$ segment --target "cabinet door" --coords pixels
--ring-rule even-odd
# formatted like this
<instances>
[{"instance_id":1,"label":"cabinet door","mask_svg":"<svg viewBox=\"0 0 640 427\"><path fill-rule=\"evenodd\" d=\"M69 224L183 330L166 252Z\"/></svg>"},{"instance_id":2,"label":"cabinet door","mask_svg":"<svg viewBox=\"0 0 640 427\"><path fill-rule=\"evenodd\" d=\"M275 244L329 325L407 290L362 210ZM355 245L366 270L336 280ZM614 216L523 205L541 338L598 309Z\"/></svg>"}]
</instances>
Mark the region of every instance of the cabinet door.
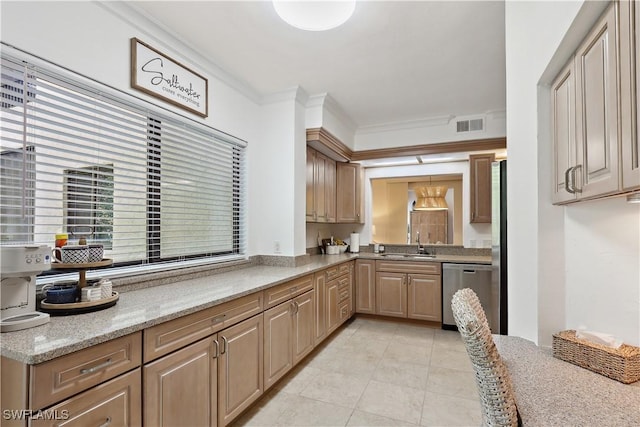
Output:
<instances>
[{"instance_id":1,"label":"cabinet door","mask_svg":"<svg viewBox=\"0 0 640 427\"><path fill-rule=\"evenodd\" d=\"M356 283L355 300L356 301L355 308L356 313L367 313L371 314L375 313L375 303L376 299L375 288L375 260L358 259L356 262L356 268L355 279Z\"/></svg>"},{"instance_id":2,"label":"cabinet door","mask_svg":"<svg viewBox=\"0 0 640 427\"><path fill-rule=\"evenodd\" d=\"M335 279L328 282L326 286L326 294L325 298L326 310L326 315L327 335L331 334L339 325L340 320L339 313L339 299L338 280Z\"/></svg>"},{"instance_id":3,"label":"cabinet door","mask_svg":"<svg viewBox=\"0 0 640 427\"><path fill-rule=\"evenodd\" d=\"M336 166L336 221L339 223L363 223L362 206L362 170L360 164L338 162Z\"/></svg>"},{"instance_id":4,"label":"cabinet door","mask_svg":"<svg viewBox=\"0 0 640 427\"><path fill-rule=\"evenodd\" d=\"M293 300L294 308L292 319L293 326L292 330L293 342L293 363L296 364L314 349L315 341L315 293L313 290L299 296Z\"/></svg>"},{"instance_id":5,"label":"cabinet door","mask_svg":"<svg viewBox=\"0 0 640 427\"><path fill-rule=\"evenodd\" d=\"M314 285L316 306L315 315L315 335L316 343L321 342L326 336L327 327L326 322L326 301L325 303L326 295L326 276L324 271L314 274Z\"/></svg>"},{"instance_id":6,"label":"cabinet door","mask_svg":"<svg viewBox=\"0 0 640 427\"><path fill-rule=\"evenodd\" d=\"M224 330L219 333L221 353L218 359L218 425L222 427L227 425L243 411L261 396L263 389L263 316L260 314Z\"/></svg>"},{"instance_id":7,"label":"cabinet door","mask_svg":"<svg viewBox=\"0 0 640 427\"><path fill-rule=\"evenodd\" d=\"M415 237L419 231L422 244L448 243L448 210L426 210L422 211L418 210L410 212L411 236Z\"/></svg>"},{"instance_id":8,"label":"cabinet door","mask_svg":"<svg viewBox=\"0 0 640 427\"><path fill-rule=\"evenodd\" d=\"M325 168L324 176L325 180L324 186L325 208L325 218L326 222L332 223L336 222L336 161L329 158L325 158L324 166Z\"/></svg>"},{"instance_id":9,"label":"cabinet door","mask_svg":"<svg viewBox=\"0 0 640 427\"><path fill-rule=\"evenodd\" d=\"M315 171L316 159L316 150L315 150L307 146L307 208L305 213L305 217L307 221L312 222L316 220L315 216L316 208L316 201L315 197L316 193L316 189L315 185L316 179Z\"/></svg>"},{"instance_id":10,"label":"cabinet door","mask_svg":"<svg viewBox=\"0 0 640 427\"><path fill-rule=\"evenodd\" d=\"M617 191L619 183L618 168L618 124L616 46L616 29L615 4L612 4L576 52L576 146L577 162L575 171L579 198L588 198Z\"/></svg>"},{"instance_id":11,"label":"cabinet door","mask_svg":"<svg viewBox=\"0 0 640 427\"><path fill-rule=\"evenodd\" d=\"M92 388L52 407L47 409L47 413L59 420L43 419L31 419L30 425L34 427L55 426L65 425L63 426L77 427L110 425L117 426L141 426L141 386L140 367L135 370Z\"/></svg>"},{"instance_id":12,"label":"cabinet door","mask_svg":"<svg viewBox=\"0 0 640 427\"><path fill-rule=\"evenodd\" d=\"M552 200L555 204L570 201L576 198L572 188L571 176L571 169L575 164L576 155L575 148L575 70L573 57L556 78L551 87L553 145L552 149L553 161L553 177Z\"/></svg>"},{"instance_id":13,"label":"cabinet door","mask_svg":"<svg viewBox=\"0 0 640 427\"><path fill-rule=\"evenodd\" d=\"M418 319L438 322L442 322L441 309L442 302L441 299L441 276L420 275L410 274L408 277L408 317L414 319Z\"/></svg>"},{"instance_id":14,"label":"cabinet door","mask_svg":"<svg viewBox=\"0 0 640 427\"><path fill-rule=\"evenodd\" d=\"M640 136L639 132L640 118L640 109L638 105L640 90L640 56L638 52L640 45L640 4L632 1L619 2L620 14L620 93L621 149L622 187L624 191L640 189Z\"/></svg>"},{"instance_id":15,"label":"cabinet door","mask_svg":"<svg viewBox=\"0 0 640 427\"><path fill-rule=\"evenodd\" d=\"M293 339L292 332L292 314L295 309L292 301L287 301L264 312L264 389L266 390L289 371L293 367L292 346Z\"/></svg>"},{"instance_id":16,"label":"cabinet door","mask_svg":"<svg viewBox=\"0 0 640 427\"><path fill-rule=\"evenodd\" d=\"M143 408L144 414L144 424L149 427L164 426L192 425L205 426L217 426L217 363L218 343L215 336L206 338L144 366L143 370L144 400Z\"/></svg>"},{"instance_id":17,"label":"cabinet door","mask_svg":"<svg viewBox=\"0 0 640 427\"><path fill-rule=\"evenodd\" d=\"M314 198L315 202L315 220L318 222L327 222L326 207L326 172L327 168L326 164L329 159L325 156L318 152L316 154L316 159L314 169L314 182L315 194Z\"/></svg>"},{"instance_id":18,"label":"cabinet door","mask_svg":"<svg viewBox=\"0 0 640 427\"><path fill-rule=\"evenodd\" d=\"M470 208L471 214L470 223L491 223L491 164L495 159L495 154L491 154L469 155L470 167Z\"/></svg>"},{"instance_id":19,"label":"cabinet door","mask_svg":"<svg viewBox=\"0 0 640 427\"><path fill-rule=\"evenodd\" d=\"M407 275L403 273L385 272L376 272L376 313L381 315L399 317L407 317Z\"/></svg>"}]
</instances>

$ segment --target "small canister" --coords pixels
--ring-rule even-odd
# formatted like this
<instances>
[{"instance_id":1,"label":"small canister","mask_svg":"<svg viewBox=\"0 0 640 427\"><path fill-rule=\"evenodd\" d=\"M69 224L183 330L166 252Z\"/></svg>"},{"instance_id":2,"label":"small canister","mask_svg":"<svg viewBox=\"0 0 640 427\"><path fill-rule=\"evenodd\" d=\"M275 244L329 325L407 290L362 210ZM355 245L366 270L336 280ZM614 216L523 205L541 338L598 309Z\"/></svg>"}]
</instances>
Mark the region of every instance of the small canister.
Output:
<instances>
[{"instance_id":1,"label":"small canister","mask_svg":"<svg viewBox=\"0 0 640 427\"><path fill-rule=\"evenodd\" d=\"M100 287L91 287L87 286L87 287L82 288L81 293L82 293L81 297L81 301L86 302L91 301L95 301L101 299L101 291Z\"/></svg>"},{"instance_id":2,"label":"small canister","mask_svg":"<svg viewBox=\"0 0 640 427\"><path fill-rule=\"evenodd\" d=\"M112 283L110 280L106 279L102 279L100 282L101 296L103 299L112 297Z\"/></svg>"},{"instance_id":3,"label":"small canister","mask_svg":"<svg viewBox=\"0 0 640 427\"><path fill-rule=\"evenodd\" d=\"M60 233L55 235L55 247L61 247L66 245L68 241L68 234L66 233Z\"/></svg>"}]
</instances>

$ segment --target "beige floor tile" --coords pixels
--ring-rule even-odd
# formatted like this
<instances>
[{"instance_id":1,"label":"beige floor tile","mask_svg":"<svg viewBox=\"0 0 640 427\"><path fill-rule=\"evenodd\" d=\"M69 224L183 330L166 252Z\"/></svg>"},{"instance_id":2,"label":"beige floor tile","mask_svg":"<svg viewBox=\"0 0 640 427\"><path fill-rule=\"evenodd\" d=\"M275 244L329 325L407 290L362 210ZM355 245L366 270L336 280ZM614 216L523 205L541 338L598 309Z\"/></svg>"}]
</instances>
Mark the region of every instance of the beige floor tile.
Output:
<instances>
[{"instance_id":1,"label":"beige floor tile","mask_svg":"<svg viewBox=\"0 0 640 427\"><path fill-rule=\"evenodd\" d=\"M373 375L372 379L381 382L405 386L425 390L427 381L429 367L424 365L402 362L391 359L383 359L378 366Z\"/></svg>"},{"instance_id":2,"label":"beige floor tile","mask_svg":"<svg viewBox=\"0 0 640 427\"><path fill-rule=\"evenodd\" d=\"M355 410L351 416L347 425L347 427L372 427L376 426L385 427L412 427L417 425L415 424L400 420L396 420L369 413L363 411Z\"/></svg>"},{"instance_id":3,"label":"beige floor tile","mask_svg":"<svg viewBox=\"0 0 640 427\"><path fill-rule=\"evenodd\" d=\"M340 373L323 373L310 380L300 395L306 397L354 409L356 405L369 381L356 376L347 375Z\"/></svg>"},{"instance_id":4,"label":"beige floor tile","mask_svg":"<svg viewBox=\"0 0 640 427\"><path fill-rule=\"evenodd\" d=\"M434 346L431 356L431 365L434 366L456 369L473 372L473 367L466 351L461 351L449 347L439 346Z\"/></svg>"},{"instance_id":5,"label":"beige floor tile","mask_svg":"<svg viewBox=\"0 0 640 427\"><path fill-rule=\"evenodd\" d=\"M247 411L232 423L231 427L247 427L270 426L275 426L279 417L285 408L289 406L288 400L292 395L282 392L278 392L274 390L267 393Z\"/></svg>"},{"instance_id":6,"label":"beige floor tile","mask_svg":"<svg viewBox=\"0 0 640 427\"><path fill-rule=\"evenodd\" d=\"M431 346L402 344L396 342L389 344L383 356L383 359L391 359L399 362L416 364L429 365L431 353Z\"/></svg>"},{"instance_id":7,"label":"beige floor tile","mask_svg":"<svg viewBox=\"0 0 640 427\"><path fill-rule=\"evenodd\" d=\"M298 427L307 426L346 426L353 409L299 396L290 396L288 404L281 413L274 425L279 426L294 426Z\"/></svg>"},{"instance_id":8,"label":"beige floor tile","mask_svg":"<svg viewBox=\"0 0 640 427\"><path fill-rule=\"evenodd\" d=\"M423 345L432 346L435 334L433 328L425 326L411 325L400 325L393 338L393 342L396 343L414 345Z\"/></svg>"},{"instance_id":9,"label":"beige floor tile","mask_svg":"<svg viewBox=\"0 0 640 427\"><path fill-rule=\"evenodd\" d=\"M281 390L290 394L298 394L317 376L325 372L304 363L295 368L273 387L277 390Z\"/></svg>"},{"instance_id":10,"label":"beige floor tile","mask_svg":"<svg viewBox=\"0 0 640 427\"><path fill-rule=\"evenodd\" d=\"M476 386L474 373L455 369L446 368L435 366L430 366L427 382L427 391L474 400L479 400L478 393Z\"/></svg>"},{"instance_id":11,"label":"beige floor tile","mask_svg":"<svg viewBox=\"0 0 640 427\"><path fill-rule=\"evenodd\" d=\"M482 423L482 419L480 403L477 401L439 394L427 392L425 398L422 415L421 426L480 426Z\"/></svg>"},{"instance_id":12,"label":"beige floor tile","mask_svg":"<svg viewBox=\"0 0 640 427\"><path fill-rule=\"evenodd\" d=\"M374 414L389 418L405 421L416 424L420 421L425 392L418 389L375 381L371 380L366 388L360 400L357 405L357 409Z\"/></svg>"}]
</instances>

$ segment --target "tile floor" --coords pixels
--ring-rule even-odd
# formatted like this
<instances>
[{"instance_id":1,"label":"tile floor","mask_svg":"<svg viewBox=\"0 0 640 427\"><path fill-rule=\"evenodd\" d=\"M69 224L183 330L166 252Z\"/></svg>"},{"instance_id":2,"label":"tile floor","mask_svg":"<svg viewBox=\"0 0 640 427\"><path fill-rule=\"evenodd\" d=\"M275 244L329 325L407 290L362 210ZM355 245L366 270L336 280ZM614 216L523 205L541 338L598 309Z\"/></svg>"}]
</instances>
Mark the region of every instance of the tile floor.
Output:
<instances>
[{"instance_id":1,"label":"tile floor","mask_svg":"<svg viewBox=\"0 0 640 427\"><path fill-rule=\"evenodd\" d=\"M480 405L471 365L458 333L431 328L422 325L377 318L357 317L345 324L291 372L271 389L251 408L234 423L232 427L249 426L479 426L482 422Z\"/></svg>"}]
</instances>

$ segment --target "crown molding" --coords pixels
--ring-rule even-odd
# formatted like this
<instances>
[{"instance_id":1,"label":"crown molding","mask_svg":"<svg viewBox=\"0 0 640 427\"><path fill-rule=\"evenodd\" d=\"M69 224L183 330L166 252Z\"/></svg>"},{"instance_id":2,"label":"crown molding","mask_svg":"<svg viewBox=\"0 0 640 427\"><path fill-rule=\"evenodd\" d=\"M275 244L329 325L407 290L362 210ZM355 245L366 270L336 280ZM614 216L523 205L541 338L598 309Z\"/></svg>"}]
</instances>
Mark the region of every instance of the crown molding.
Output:
<instances>
[{"instance_id":1,"label":"crown molding","mask_svg":"<svg viewBox=\"0 0 640 427\"><path fill-rule=\"evenodd\" d=\"M353 151L349 148L337 138L325 129L321 127L322 128L311 128L306 130L307 139L307 143L313 147L335 159L346 161L350 161L353 154Z\"/></svg>"},{"instance_id":2,"label":"crown molding","mask_svg":"<svg viewBox=\"0 0 640 427\"><path fill-rule=\"evenodd\" d=\"M416 156L434 154L440 154L456 152L466 152L502 149L506 148L506 137L494 138L449 142L400 147L365 150L357 151L353 152L350 160L355 161L395 157Z\"/></svg>"}]
</instances>

